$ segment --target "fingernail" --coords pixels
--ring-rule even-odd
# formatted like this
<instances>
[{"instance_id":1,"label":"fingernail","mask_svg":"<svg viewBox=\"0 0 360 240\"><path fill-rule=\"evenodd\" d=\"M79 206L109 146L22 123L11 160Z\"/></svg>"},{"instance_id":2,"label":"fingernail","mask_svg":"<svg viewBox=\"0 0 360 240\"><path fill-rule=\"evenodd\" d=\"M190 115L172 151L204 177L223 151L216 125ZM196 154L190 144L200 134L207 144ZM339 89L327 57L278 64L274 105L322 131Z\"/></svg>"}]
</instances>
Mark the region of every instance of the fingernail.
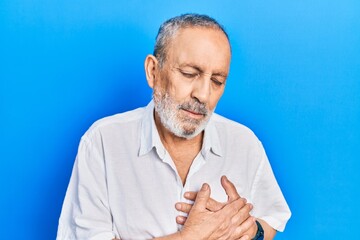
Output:
<instances>
[{"instance_id":1,"label":"fingernail","mask_svg":"<svg viewBox=\"0 0 360 240\"><path fill-rule=\"evenodd\" d=\"M176 218L178 222L183 223L184 222L184 218L180 216L176 216L178 217Z\"/></svg>"},{"instance_id":2,"label":"fingernail","mask_svg":"<svg viewBox=\"0 0 360 240\"><path fill-rule=\"evenodd\" d=\"M202 190L208 190L209 187L208 184L204 183L202 186Z\"/></svg>"},{"instance_id":3,"label":"fingernail","mask_svg":"<svg viewBox=\"0 0 360 240\"><path fill-rule=\"evenodd\" d=\"M184 192L184 197L190 197L190 195L187 191L185 194Z\"/></svg>"},{"instance_id":4,"label":"fingernail","mask_svg":"<svg viewBox=\"0 0 360 240\"><path fill-rule=\"evenodd\" d=\"M176 203L175 206L175 207L177 210L181 210L181 204L180 203Z\"/></svg>"}]
</instances>

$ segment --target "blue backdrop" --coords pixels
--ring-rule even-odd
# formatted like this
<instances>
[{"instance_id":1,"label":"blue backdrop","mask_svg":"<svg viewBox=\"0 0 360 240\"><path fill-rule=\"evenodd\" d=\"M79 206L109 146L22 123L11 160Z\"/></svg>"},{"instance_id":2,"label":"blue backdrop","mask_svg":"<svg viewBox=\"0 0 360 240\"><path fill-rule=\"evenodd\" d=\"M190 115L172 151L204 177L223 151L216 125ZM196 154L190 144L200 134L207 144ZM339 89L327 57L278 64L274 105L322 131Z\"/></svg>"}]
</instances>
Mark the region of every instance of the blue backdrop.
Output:
<instances>
[{"instance_id":1,"label":"blue backdrop","mask_svg":"<svg viewBox=\"0 0 360 240\"><path fill-rule=\"evenodd\" d=\"M228 30L233 48L233 61L225 93L217 108L217 112L249 126L263 142L280 185L293 213L284 233L278 235L276 239L358 239L360 182L360 37L360 1L348 0L260 1L256 0L210 1L118 1L70 0L56 1L34 0L1 0L0 5L0 130L1 148L0 176L1 190L0 239L55 239L57 223L80 137L92 123L99 118L145 105L150 100L151 92L147 85L143 69L145 55L152 52L155 36L161 23L172 16L188 12L206 13L218 19Z\"/></svg>"}]
</instances>

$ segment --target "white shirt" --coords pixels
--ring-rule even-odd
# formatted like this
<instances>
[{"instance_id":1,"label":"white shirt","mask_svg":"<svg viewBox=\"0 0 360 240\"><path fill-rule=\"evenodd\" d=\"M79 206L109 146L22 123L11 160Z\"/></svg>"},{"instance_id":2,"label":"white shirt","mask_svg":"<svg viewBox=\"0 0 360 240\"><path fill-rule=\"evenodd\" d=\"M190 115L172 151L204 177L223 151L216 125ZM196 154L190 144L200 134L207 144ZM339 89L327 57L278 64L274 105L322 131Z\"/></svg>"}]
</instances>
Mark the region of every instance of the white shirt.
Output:
<instances>
[{"instance_id":1,"label":"white shirt","mask_svg":"<svg viewBox=\"0 0 360 240\"><path fill-rule=\"evenodd\" d=\"M193 161L184 186L178 174L174 163L161 142L153 117L154 105L151 101L147 107L116 115L102 119L93 124L81 139L76 159L60 217L57 239L110 239L117 237L123 239L149 239L174 233L182 227L175 222L176 216L182 214L175 209L175 202L188 202L182 195L187 191L198 191L203 183L208 183L211 188L211 197L218 201L227 202L227 197L220 183L220 176L225 175L234 183L239 194L254 205L251 215L266 221L270 226L279 231L283 231L291 213L274 176L262 145L253 133L247 128L242 125L224 118L216 114L212 116L205 130L202 149Z\"/></svg>"}]
</instances>

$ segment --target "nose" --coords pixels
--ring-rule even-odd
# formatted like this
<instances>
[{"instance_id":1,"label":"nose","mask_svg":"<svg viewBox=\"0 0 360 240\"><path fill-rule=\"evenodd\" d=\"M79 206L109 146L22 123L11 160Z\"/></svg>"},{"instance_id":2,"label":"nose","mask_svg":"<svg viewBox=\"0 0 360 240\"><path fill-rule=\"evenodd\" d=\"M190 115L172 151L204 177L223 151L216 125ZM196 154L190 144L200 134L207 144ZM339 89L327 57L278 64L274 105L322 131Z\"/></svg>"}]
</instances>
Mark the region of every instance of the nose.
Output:
<instances>
[{"instance_id":1,"label":"nose","mask_svg":"<svg viewBox=\"0 0 360 240\"><path fill-rule=\"evenodd\" d=\"M209 100L211 92L210 83L210 77L205 75L203 75L197 79L193 84L194 84L192 93L192 97L197 99L198 101L202 103L207 104Z\"/></svg>"}]
</instances>

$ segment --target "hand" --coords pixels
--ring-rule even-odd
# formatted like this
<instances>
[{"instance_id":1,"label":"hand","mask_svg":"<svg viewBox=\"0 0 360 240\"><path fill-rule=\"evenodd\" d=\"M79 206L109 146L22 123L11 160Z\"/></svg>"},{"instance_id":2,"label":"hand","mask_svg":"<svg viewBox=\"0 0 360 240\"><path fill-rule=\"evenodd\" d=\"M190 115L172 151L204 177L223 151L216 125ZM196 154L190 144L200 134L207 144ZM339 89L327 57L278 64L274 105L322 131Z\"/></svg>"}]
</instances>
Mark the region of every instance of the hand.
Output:
<instances>
[{"instance_id":1,"label":"hand","mask_svg":"<svg viewBox=\"0 0 360 240\"><path fill-rule=\"evenodd\" d=\"M238 193L234 185L224 176L221 179L221 183L225 191L228 196L228 201L225 203L221 203L214 200L209 197L206 202L205 209L213 213L220 212L228 206L230 205L234 205L235 209L238 209L237 213L231 216L231 226L228 227L229 231L227 234L221 234L228 237L223 239L238 239L241 237L245 238L250 236L251 237L255 236L257 229L255 222L255 218L251 217L249 213L252 209L252 205L248 203L245 198L241 198ZM182 203L176 203L176 209L183 212L190 214L194 206L192 204ZM196 192L188 192L184 195L188 200L196 201L198 193ZM179 215L176 219L177 223L184 225L189 220L185 217Z\"/></svg>"},{"instance_id":2,"label":"hand","mask_svg":"<svg viewBox=\"0 0 360 240\"><path fill-rule=\"evenodd\" d=\"M222 203L215 200L211 198L210 197L205 208L209 210L209 211L216 212L223 208L224 207L226 203ZM193 204L186 203L182 202L178 202L177 204L176 202L175 208L179 211L189 214L190 211L193 206ZM197 196L197 193L199 192L186 192L184 195L185 198L194 202ZM184 225L185 221L186 221L187 217L183 216L177 216L176 221L179 224Z\"/></svg>"},{"instance_id":3,"label":"hand","mask_svg":"<svg viewBox=\"0 0 360 240\"><path fill-rule=\"evenodd\" d=\"M185 237L185 239L233 239L250 239L248 235L244 233L254 225L256 226L255 219L249 215L252 205L247 203L245 199L241 198L237 193L233 184L223 177L221 181L222 184L229 197L228 203L218 203L214 200L210 200L210 187L206 184L204 184L201 190L196 195L194 205L190 208L188 217L180 234ZM219 208L215 211L209 210L208 207L213 208Z\"/></svg>"}]
</instances>

